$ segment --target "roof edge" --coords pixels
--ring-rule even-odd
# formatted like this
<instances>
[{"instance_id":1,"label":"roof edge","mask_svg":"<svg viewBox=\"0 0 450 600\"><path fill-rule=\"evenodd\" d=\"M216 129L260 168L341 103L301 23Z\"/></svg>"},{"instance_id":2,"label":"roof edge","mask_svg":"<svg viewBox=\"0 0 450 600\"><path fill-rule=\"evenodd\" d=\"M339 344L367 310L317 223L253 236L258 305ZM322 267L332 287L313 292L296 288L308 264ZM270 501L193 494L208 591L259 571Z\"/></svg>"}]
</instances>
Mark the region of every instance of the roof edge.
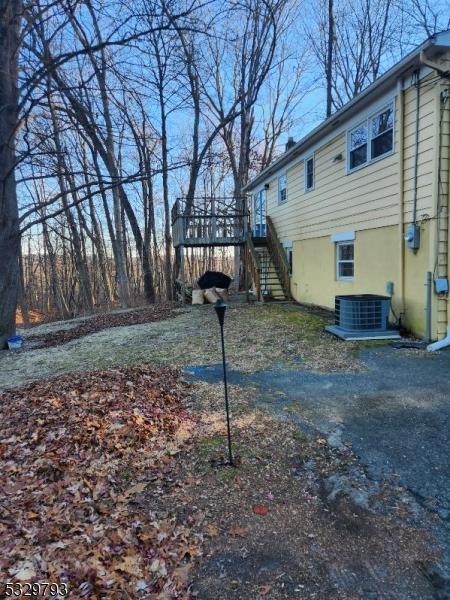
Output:
<instances>
[{"instance_id":1,"label":"roof edge","mask_svg":"<svg viewBox=\"0 0 450 600\"><path fill-rule=\"evenodd\" d=\"M399 75L408 70L417 63L420 63L420 53L425 51L431 47L442 48L450 48L450 30L435 34L428 38L389 69L360 93L349 101L340 109L299 140L295 145L276 159L258 174L242 188L243 192L247 192L258 186L269 176L306 150L325 134L333 129L344 116L348 118L347 112L351 115L353 110L375 91L384 86L389 86ZM442 37L447 38L444 43L439 44Z\"/></svg>"}]
</instances>

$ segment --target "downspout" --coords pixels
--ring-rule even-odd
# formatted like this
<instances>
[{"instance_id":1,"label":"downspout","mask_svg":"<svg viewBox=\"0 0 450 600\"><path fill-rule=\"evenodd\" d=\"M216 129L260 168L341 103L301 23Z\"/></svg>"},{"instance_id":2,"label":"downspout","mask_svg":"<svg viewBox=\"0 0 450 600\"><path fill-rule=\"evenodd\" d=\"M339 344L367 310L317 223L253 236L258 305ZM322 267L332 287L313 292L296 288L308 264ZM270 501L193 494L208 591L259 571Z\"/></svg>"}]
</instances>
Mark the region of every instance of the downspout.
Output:
<instances>
[{"instance_id":1,"label":"downspout","mask_svg":"<svg viewBox=\"0 0 450 600\"><path fill-rule=\"evenodd\" d=\"M415 144L414 167L414 174L413 179L414 183L413 192L413 216L412 221L414 225L417 225L417 199L418 177L418 169L419 147L419 122L420 100L420 69L414 73L415 78L416 94L416 104L415 127Z\"/></svg>"},{"instance_id":2,"label":"downspout","mask_svg":"<svg viewBox=\"0 0 450 600\"><path fill-rule=\"evenodd\" d=\"M403 78L400 78L397 85L398 109L398 164L399 186L398 220L399 236L399 263L398 267L399 271L399 321L404 320L405 310L405 254L404 231L404 119L404 101L405 93L403 87Z\"/></svg>"},{"instance_id":3,"label":"downspout","mask_svg":"<svg viewBox=\"0 0 450 600\"><path fill-rule=\"evenodd\" d=\"M441 340L428 345L427 350L431 352L446 347L450 345L450 325L448 326L447 327L447 336L443 339Z\"/></svg>"},{"instance_id":4,"label":"downspout","mask_svg":"<svg viewBox=\"0 0 450 600\"><path fill-rule=\"evenodd\" d=\"M435 178L434 202L435 228L430 223L430 264L433 268L434 275L448 281L448 237L449 231L448 208L450 201L450 188L449 183L442 179L443 159L442 152L447 146L447 142L443 139L443 135L450 136L449 125L445 116L447 97L446 93L441 93L442 87L438 84L436 96L435 109L437 117L436 122L435 137L437 141L435 145L434 162L437 167L437 174ZM427 346L427 351L435 351L450 345L450 326L448 316L448 298L442 294L437 297L437 336L440 340ZM450 174L450 157L447 155L445 171ZM448 72L444 73L436 67L440 75L448 78ZM446 183L447 189L442 188Z\"/></svg>"},{"instance_id":5,"label":"downspout","mask_svg":"<svg viewBox=\"0 0 450 600\"><path fill-rule=\"evenodd\" d=\"M439 83L436 87L435 100L435 106L436 122L434 135L435 139L433 161L436 171L433 184L433 196L434 200L433 213L436 219L430 221L430 228L429 263L435 277L448 279L448 245L449 223L448 219L449 191L449 185L446 179L442 180L443 159L441 151L443 147L448 147L449 129L444 117L445 113L447 96L441 94L442 87ZM437 297L436 308L436 329L438 338L444 338L426 347L429 352L443 348L450 345L450 326L448 318L448 299L441 294ZM443 69L440 64L430 61L422 51L420 57L420 62L435 71L443 78L449 78L449 71ZM428 272L430 289L430 296L433 280L432 275ZM450 172L449 158L447 157L446 171ZM431 333L430 323L427 328L427 334ZM443 139L444 134L448 139ZM447 188L443 188L446 182Z\"/></svg>"}]
</instances>

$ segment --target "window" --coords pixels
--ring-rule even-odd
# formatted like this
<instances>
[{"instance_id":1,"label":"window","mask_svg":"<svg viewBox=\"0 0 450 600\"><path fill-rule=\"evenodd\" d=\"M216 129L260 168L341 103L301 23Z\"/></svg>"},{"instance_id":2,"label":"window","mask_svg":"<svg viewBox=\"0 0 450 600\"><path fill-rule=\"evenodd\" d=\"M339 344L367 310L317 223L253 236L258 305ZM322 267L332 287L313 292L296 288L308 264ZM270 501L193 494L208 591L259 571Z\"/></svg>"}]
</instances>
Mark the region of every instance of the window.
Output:
<instances>
[{"instance_id":1,"label":"window","mask_svg":"<svg viewBox=\"0 0 450 600\"><path fill-rule=\"evenodd\" d=\"M392 105L371 119L371 159L376 158L391 151L393 147L393 128L394 122L393 109Z\"/></svg>"},{"instance_id":2,"label":"window","mask_svg":"<svg viewBox=\"0 0 450 600\"><path fill-rule=\"evenodd\" d=\"M256 237L266 237L266 194L265 190L261 190L256 194L254 195L253 216L253 235Z\"/></svg>"},{"instance_id":3,"label":"window","mask_svg":"<svg viewBox=\"0 0 450 600\"><path fill-rule=\"evenodd\" d=\"M305 190L308 191L314 189L314 158L313 156L311 157L306 159L305 162Z\"/></svg>"},{"instance_id":4,"label":"window","mask_svg":"<svg viewBox=\"0 0 450 600\"><path fill-rule=\"evenodd\" d=\"M286 174L282 175L278 178L278 204L280 204L284 203L287 199L287 178Z\"/></svg>"},{"instance_id":5,"label":"window","mask_svg":"<svg viewBox=\"0 0 450 600\"><path fill-rule=\"evenodd\" d=\"M352 131L350 133L350 138L349 143L350 147L349 158L349 169L353 169L367 162L367 124L361 124Z\"/></svg>"},{"instance_id":6,"label":"window","mask_svg":"<svg viewBox=\"0 0 450 600\"><path fill-rule=\"evenodd\" d=\"M343 242L336 242L337 278L339 280L349 280L353 279L354 273L354 242L350 241Z\"/></svg>"},{"instance_id":7,"label":"window","mask_svg":"<svg viewBox=\"0 0 450 600\"><path fill-rule=\"evenodd\" d=\"M393 148L394 113L393 102L391 104L351 130L348 135L348 170L350 171L359 167L388 153L392 152Z\"/></svg>"},{"instance_id":8,"label":"window","mask_svg":"<svg viewBox=\"0 0 450 600\"><path fill-rule=\"evenodd\" d=\"M292 243L293 242L289 241L283 243L283 246L289 266L289 275L292 275L293 257L292 247Z\"/></svg>"}]
</instances>

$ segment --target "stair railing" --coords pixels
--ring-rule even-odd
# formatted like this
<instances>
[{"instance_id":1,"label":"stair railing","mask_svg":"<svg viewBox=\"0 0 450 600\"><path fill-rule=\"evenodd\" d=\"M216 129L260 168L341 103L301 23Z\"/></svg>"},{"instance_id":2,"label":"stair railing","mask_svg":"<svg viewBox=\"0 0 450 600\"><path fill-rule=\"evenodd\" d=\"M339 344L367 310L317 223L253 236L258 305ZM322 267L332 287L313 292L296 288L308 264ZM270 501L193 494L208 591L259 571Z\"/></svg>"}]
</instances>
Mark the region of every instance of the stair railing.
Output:
<instances>
[{"instance_id":1,"label":"stair railing","mask_svg":"<svg viewBox=\"0 0 450 600\"><path fill-rule=\"evenodd\" d=\"M261 267L260 260L253 243L251 234L249 231L247 234L247 259L250 270L251 277L255 285L257 298L258 301L262 301L261 278Z\"/></svg>"},{"instance_id":2,"label":"stair railing","mask_svg":"<svg viewBox=\"0 0 450 600\"><path fill-rule=\"evenodd\" d=\"M267 246L273 263L281 284L284 293L287 299L291 299L290 282L290 269L287 257L283 247L277 235L275 227L272 220L269 216L266 216L267 228Z\"/></svg>"}]
</instances>

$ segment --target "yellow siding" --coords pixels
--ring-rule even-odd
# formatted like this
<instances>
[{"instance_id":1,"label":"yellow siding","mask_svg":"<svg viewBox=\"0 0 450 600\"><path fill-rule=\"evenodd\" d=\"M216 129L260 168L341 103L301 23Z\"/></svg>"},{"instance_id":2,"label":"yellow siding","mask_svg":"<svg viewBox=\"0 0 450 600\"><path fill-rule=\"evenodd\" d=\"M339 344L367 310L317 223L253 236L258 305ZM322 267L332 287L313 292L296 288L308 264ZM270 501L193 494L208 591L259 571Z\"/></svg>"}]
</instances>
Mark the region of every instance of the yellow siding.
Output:
<instances>
[{"instance_id":1,"label":"yellow siding","mask_svg":"<svg viewBox=\"0 0 450 600\"><path fill-rule=\"evenodd\" d=\"M398 246L398 230L395 226L360 231L356 234L355 247L354 279L350 281L340 281L336 279L336 259L334 245L328 236L295 242L293 246L293 272L291 282L291 289L294 299L303 303L312 304L334 309L334 299L336 295L366 293L386 295L386 283L391 280L394 284L393 308L397 315L401 312L398 300L399 288L399 275L395 258ZM404 325L422 337L425 332L425 277L428 269L427 252L410 253L406 256L405 304ZM429 223L421 226L421 234L424 247L428 247L428 239ZM437 338L436 323L433 319L432 336ZM432 314L435 315L437 300L433 298Z\"/></svg>"},{"instance_id":2,"label":"yellow siding","mask_svg":"<svg viewBox=\"0 0 450 600\"><path fill-rule=\"evenodd\" d=\"M347 130L358 123L358 118L339 126L334 137L325 139L315 150L314 190L304 190L304 161L297 159L284 171L287 175L287 202L278 206L278 173L267 180L267 212L272 218L281 242L293 241L293 271L290 288L297 301L334 308L334 296L340 294L371 293L385 295L386 281L393 281L395 286L393 305L398 314L404 307L405 325L417 334L423 336L425 332L425 279L427 271L447 278L450 259L448 211L450 167L450 101L441 118L438 100L442 85L433 74L421 82L417 156L417 217L421 231L420 249L414 252L406 248L403 239L407 226L412 222L416 144L416 87L409 87L403 94L403 128L400 132L398 95L395 100L394 152L371 163L351 173L346 172ZM352 281L336 280L335 247L331 237L334 233L355 231L355 275ZM443 337L450 312L450 297L432 294L432 338ZM404 305L400 304L403 283ZM394 97L397 90L393 90L387 101ZM403 160L399 149L401 144L403 148ZM334 160L340 153L343 160ZM439 139L439 124L443 130ZM372 111L366 110L362 119ZM378 102L374 109L383 105ZM441 219L437 217L440 207ZM439 174L439 152L441 157Z\"/></svg>"},{"instance_id":3,"label":"yellow siding","mask_svg":"<svg viewBox=\"0 0 450 600\"><path fill-rule=\"evenodd\" d=\"M317 237L351 229L367 229L398 224L399 180L398 147L400 136L397 119L398 111L396 106L394 153L365 166L351 173L346 173L346 132L342 132L315 152L315 189L306 193L304 189L304 161L287 168L287 186L288 200L282 205L278 205L278 183L276 178L270 179L267 197L267 212L272 217L281 241L295 241ZM418 179L417 196L417 213L419 218L431 212L433 205L433 182L435 176L433 154L435 146L435 106L434 101L435 85L426 85L421 90L419 132ZM410 88L405 93L404 160L403 168L404 186L404 218L406 222L411 221L414 190L415 121L416 107L415 88ZM332 160L340 153L344 159L336 163Z\"/></svg>"},{"instance_id":4,"label":"yellow siding","mask_svg":"<svg viewBox=\"0 0 450 600\"><path fill-rule=\"evenodd\" d=\"M423 216L432 214L433 208L433 183L436 175L435 168L434 153L437 141L435 137L436 114L435 105L436 84L421 87L420 94L419 123L418 168L417 193L417 214L419 221ZM404 159L403 165L404 197L404 222L411 222L413 211L414 183L415 144L416 136L415 132L416 124L416 88L409 88L405 93Z\"/></svg>"}]
</instances>

